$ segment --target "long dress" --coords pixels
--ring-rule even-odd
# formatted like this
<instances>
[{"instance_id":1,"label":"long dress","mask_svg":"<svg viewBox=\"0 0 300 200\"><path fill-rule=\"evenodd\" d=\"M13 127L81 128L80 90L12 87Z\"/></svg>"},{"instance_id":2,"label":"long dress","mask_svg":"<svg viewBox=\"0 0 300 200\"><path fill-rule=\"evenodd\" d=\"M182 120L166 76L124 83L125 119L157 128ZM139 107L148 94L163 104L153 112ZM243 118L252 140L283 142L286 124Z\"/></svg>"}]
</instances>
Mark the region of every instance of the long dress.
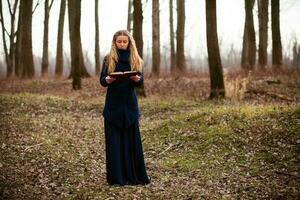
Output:
<instances>
[{"instance_id":1,"label":"long dress","mask_svg":"<svg viewBox=\"0 0 300 200\"><path fill-rule=\"evenodd\" d=\"M144 159L139 127L139 113L138 104L134 88L134 86L140 86L143 82L143 75L139 72L141 78L139 82L135 82L129 79L121 82L116 81L111 84L107 84L105 77L108 75L107 70L107 62L104 60L100 77L100 84L105 87L107 87L107 91L103 113L104 119L105 140L106 160L106 172L107 182L111 185L129 185L146 184L150 183L146 170ZM130 52L127 50L118 50L119 61L116 64L115 72L130 71L131 69L129 62L129 58Z\"/></svg>"}]
</instances>

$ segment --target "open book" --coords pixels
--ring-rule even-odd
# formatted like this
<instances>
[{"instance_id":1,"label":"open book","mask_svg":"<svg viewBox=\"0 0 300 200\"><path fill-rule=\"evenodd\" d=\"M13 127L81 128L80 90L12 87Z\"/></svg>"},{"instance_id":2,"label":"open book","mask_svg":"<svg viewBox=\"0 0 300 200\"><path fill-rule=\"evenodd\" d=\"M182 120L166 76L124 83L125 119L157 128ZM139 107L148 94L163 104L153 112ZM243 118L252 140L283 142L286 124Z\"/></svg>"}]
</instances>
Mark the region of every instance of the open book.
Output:
<instances>
[{"instance_id":1,"label":"open book","mask_svg":"<svg viewBox=\"0 0 300 200\"><path fill-rule=\"evenodd\" d=\"M137 71L127 71L123 72L113 72L109 74L110 77L115 78L118 80L123 80L127 79L132 76L134 76L138 74Z\"/></svg>"}]
</instances>

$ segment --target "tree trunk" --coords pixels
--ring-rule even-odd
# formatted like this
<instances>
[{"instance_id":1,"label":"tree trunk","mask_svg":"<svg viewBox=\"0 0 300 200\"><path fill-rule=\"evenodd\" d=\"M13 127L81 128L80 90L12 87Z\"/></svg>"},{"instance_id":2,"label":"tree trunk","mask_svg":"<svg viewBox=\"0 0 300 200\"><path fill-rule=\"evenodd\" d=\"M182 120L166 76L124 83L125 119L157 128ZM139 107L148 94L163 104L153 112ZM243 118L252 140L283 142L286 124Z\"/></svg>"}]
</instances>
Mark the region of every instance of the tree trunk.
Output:
<instances>
[{"instance_id":1,"label":"tree trunk","mask_svg":"<svg viewBox=\"0 0 300 200\"><path fill-rule=\"evenodd\" d=\"M128 0L128 7L127 22L127 30L131 33L132 33L132 29L134 28L132 26L133 22L132 24L133 20L133 16L132 12L133 4L132 0Z\"/></svg>"},{"instance_id":2,"label":"tree trunk","mask_svg":"<svg viewBox=\"0 0 300 200\"><path fill-rule=\"evenodd\" d=\"M21 47L22 33L21 29L22 31L24 24L22 23L23 1L24 0L20 0L19 10L17 34L15 49L15 75L20 78L23 70L23 66L21 62Z\"/></svg>"},{"instance_id":3,"label":"tree trunk","mask_svg":"<svg viewBox=\"0 0 300 200\"><path fill-rule=\"evenodd\" d=\"M81 66L83 62L81 59L82 59L81 50L81 41L80 28L81 8L81 0L69 0L68 3L69 22L70 36L71 56L71 64L73 69L73 73L72 75L73 79L72 86L74 90L82 89L81 88L81 75L82 77L81 70Z\"/></svg>"},{"instance_id":4,"label":"tree trunk","mask_svg":"<svg viewBox=\"0 0 300 200\"><path fill-rule=\"evenodd\" d=\"M12 76L15 68L15 44L15 38L16 34L15 29L15 19L17 8L18 2L20 1L16 0L13 6L13 8L11 16L11 27L10 44L10 51L9 56L11 64L11 68L8 71L8 77Z\"/></svg>"},{"instance_id":5,"label":"tree trunk","mask_svg":"<svg viewBox=\"0 0 300 200\"><path fill-rule=\"evenodd\" d=\"M21 13L21 20L22 25L20 31L22 36L21 37L21 47L20 62L22 66L22 78L32 78L34 75L34 63L33 59L32 42L32 10L33 0L21 0L22 4L23 4Z\"/></svg>"},{"instance_id":6,"label":"tree trunk","mask_svg":"<svg viewBox=\"0 0 300 200\"><path fill-rule=\"evenodd\" d=\"M159 14L159 0L153 0L152 3L152 45L152 73L157 76L159 75L160 71L160 28L159 21L160 23Z\"/></svg>"},{"instance_id":7,"label":"tree trunk","mask_svg":"<svg viewBox=\"0 0 300 200\"><path fill-rule=\"evenodd\" d=\"M50 11L53 1L54 0L51 0L50 6L49 4L49 0L45 0L44 11L44 30L43 47L42 65L42 76L48 74L48 68L49 64L48 57L48 42L49 24L49 17Z\"/></svg>"},{"instance_id":8,"label":"tree trunk","mask_svg":"<svg viewBox=\"0 0 300 200\"><path fill-rule=\"evenodd\" d=\"M207 41L208 59L209 63L210 81L211 87L210 98L216 98L223 97L225 96L225 92L223 76L223 72L220 55L218 41L217 27L216 6L216 0L206 0L206 19Z\"/></svg>"},{"instance_id":9,"label":"tree trunk","mask_svg":"<svg viewBox=\"0 0 300 200\"><path fill-rule=\"evenodd\" d=\"M133 5L134 9L133 14L133 36L136 42L137 49L139 54L142 59L143 57L143 34L142 30L143 18L142 5L141 0L133 0ZM140 96L146 97L145 89L144 88L144 84L140 85L142 86L136 88L137 95Z\"/></svg>"},{"instance_id":10,"label":"tree trunk","mask_svg":"<svg viewBox=\"0 0 300 200\"><path fill-rule=\"evenodd\" d=\"M176 66L179 71L185 71L186 69L185 57L184 52L184 42L185 24L185 1L179 0L177 0L177 29L176 40L177 44L176 57Z\"/></svg>"},{"instance_id":11,"label":"tree trunk","mask_svg":"<svg viewBox=\"0 0 300 200\"><path fill-rule=\"evenodd\" d=\"M70 4L73 6L68 6L69 16L69 34L70 40L71 42L72 38L76 38L80 40L75 42L78 46L76 48L80 57L79 62L80 72L82 77L90 77L90 76L87 71L84 63L84 59L82 50L81 37L80 33L79 31L79 36L75 34L71 28L74 28L78 29L77 25L78 26L80 26L76 18L78 14L80 15L81 13L81 0L77 0L80 2L73 2L76 0L70 0L69 2L68 0L68 5ZM73 75L79 71L75 72L75 67L72 63L71 65L71 72L70 77L74 78L75 75ZM70 14L70 9L76 11L72 11L75 13ZM79 23L80 21L80 16L79 17ZM74 47L73 50L75 50Z\"/></svg>"},{"instance_id":12,"label":"tree trunk","mask_svg":"<svg viewBox=\"0 0 300 200\"><path fill-rule=\"evenodd\" d=\"M141 57L143 58L143 34L142 30L143 18L142 5L141 0L133 0L134 11L133 12L133 36L136 42L137 49L140 56Z\"/></svg>"},{"instance_id":13,"label":"tree trunk","mask_svg":"<svg viewBox=\"0 0 300 200\"><path fill-rule=\"evenodd\" d=\"M258 50L259 56L258 61L260 70L264 70L267 64L267 57L268 35L268 0L258 0L258 12L259 18L258 16L259 24L259 52Z\"/></svg>"},{"instance_id":14,"label":"tree trunk","mask_svg":"<svg viewBox=\"0 0 300 200\"><path fill-rule=\"evenodd\" d=\"M9 58L9 54L6 42L5 29L5 27L3 13L2 0L0 0L0 17L1 25L2 33L3 45L5 56L6 63L7 69L7 75L8 77L8 72L11 68L11 63Z\"/></svg>"},{"instance_id":15,"label":"tree trunk","mask_svg":"<svg viewBox=\"0 0 300 200\"><path fill-rule=\"evenodd\" d=\"M64 24L65 12L66 4L66 0L61 0L60 10L59 19L58 29L57 42L56 59L56 63L55 74L58 76L62 76L64 63L63 52L63 40Z\"/></svg>"},{"instance_id":16,"label":"tree trunk","mask_svg":"<svg viewBox=\"0 0 300 200\"><path fill-rule=\"evenodd\" d=\"M253 70L255 65L256 57L256 50L255 33L253 19L253 13L252 13L255 0L245 0L245 22L243 42L242 59L242 68L246 70Z\"/></svg>"},{"instance_id":17,"label":"tree trunk","mask_svg":"<svg viewBox=\"0 0 300 200\"><path fill-rule=\"evenodd\" d=\"M273 67L274 69L278 69L281 68L282 62L282 46L281 42L280 25L280 1L278 0L271 0L271 9L272 27L272 61Z\"/></svg>"},{"instance_id":18,"label":"tree trunk","mask_svg":"<svg viewBox=\"0 0 300 200\"><path fill-rule=\"evenodd\" d=\"M169 18L170 24L170 50L171 48L170 57L170 66L171 72L175 72L176 68L176 59L175 50L174 39L174 35L173 18L173 0L169 0L169 4L170 20Z\"/></svg>"},{"instance_id":19,"label":"tree trunk","mask_svg":"<svg viewBox=\"0 0 300 200\"><path fill-rule=\"evenodd\" d=\"M98 7L98 0L95 0L95 69L96 67L95 72L98 75L100 72L100 55L99 38L99 24L98 9L99 5Z\"/></svg>"}]
</instances>

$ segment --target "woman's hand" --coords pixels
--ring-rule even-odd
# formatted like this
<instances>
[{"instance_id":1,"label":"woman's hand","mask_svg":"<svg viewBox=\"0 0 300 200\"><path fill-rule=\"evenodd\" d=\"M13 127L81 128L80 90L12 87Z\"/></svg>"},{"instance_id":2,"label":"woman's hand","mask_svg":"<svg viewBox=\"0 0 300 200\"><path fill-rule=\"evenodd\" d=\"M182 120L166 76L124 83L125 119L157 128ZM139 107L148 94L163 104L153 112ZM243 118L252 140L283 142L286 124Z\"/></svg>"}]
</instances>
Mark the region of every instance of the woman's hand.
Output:
<instances>
[{"instance_id":1,"label":"woman's hand","mask_svg":"<svg viewBox=\"0 0 300 200\"><path fill-rule=\"evenodd\" d=\"M138 75L134 75L136 76L130 76L130 79L136 82L140 81L141 77Z\"/></svg>"},{"instance_id":2,"label":"woman's hand","mask_svg":"<svg viewBox=\"0 0 300 200\"><path fill-rule=\"evenodd\" d=\"M113 78L109 76L108 77L107 75L105 79L108 84L110 84L116 80L116 78Z\"/></svg>"}]
</instances>

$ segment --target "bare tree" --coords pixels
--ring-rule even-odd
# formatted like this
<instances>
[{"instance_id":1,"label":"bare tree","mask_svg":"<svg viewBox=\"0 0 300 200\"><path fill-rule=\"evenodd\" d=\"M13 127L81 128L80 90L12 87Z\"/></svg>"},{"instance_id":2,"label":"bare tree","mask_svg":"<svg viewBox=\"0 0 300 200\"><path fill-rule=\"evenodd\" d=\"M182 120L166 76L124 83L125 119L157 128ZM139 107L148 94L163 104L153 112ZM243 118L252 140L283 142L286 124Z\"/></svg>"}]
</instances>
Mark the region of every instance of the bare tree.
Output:
<instances>
[{"instance_id":1,"label":"bare tree","mask_svg":"<svg viewBox=\"0 0 300 200\"><path fill-rule=\"evenodd\" d=\"M142 33L143 16L142 5L141 0L133 0L133 5L134 9L133 14L133 36L136 42L137 49L140 56L143 57L143 31ZM137 95L145 97L146 95L144 87L144 83L142 86L138 87L137 88Z\"/></svg>"},{"instance_id":2,"label":"bare tree","mask_svg":"<svg viewBox=\"0 0 300 200\"><path fill-rule=\"evenodd\" d=\"M297 69L300 65L300 61L299 63L300 59L300 53L299 49L300 51L300 45L298 50L298 47L297 42L294 42L293 47L293 52L292 65L293 67L297 67Z\"/></svg>"},{"instance_id":3,"label":"bare tree","mask_svg":"<svg viewBox=\"0 0 300 200\"><path fill-rule=\"evenodd\" d=\"M271 0L271 10L272 28L272 61L273 67L274 69L278 69L281 68L282 62L282 46L281 42L280 25L280 1L278 0Z\"/></svg>"},{"instance_id":4,"label":"bare tree","mask_svg":"<svg viewBox=\"0 0 300 200\"><path fill-rule=\"evenodd\" d=\"M5 57L7 68L10 68L11 67L11 63L10 63L8 50L6 42L6 31L4 23L3 10L2 4L2 0L0 0L0 15L1 19L0 17L2 31L3 47L4 47Z\"/></svg>"},{"instance_id":5,"label":"bare tree","mask_svg":"<svg viewBox=\"0 0 300 200\"><path fill-rule=\"evenodd\" d=\"M159 14L159 0L153 0L152 3L152 72L153 74L158 76L160 72L160 28L159 21L160 23Z\"/></svg>"},{"instance_id":6,"label":"bare tree","mask_svg":"<svg viewBox=\"0 0 300 200\"><path fill-rule=\"evenodd\" d=\"M259 49L258 53L259 53L258 59L259 67L261 70L264 70L266 65L267 65L267 56L268 36L268 9L269 1L267 0L258 0L258 10L259 30Z\"/></svg>"},{"instance_id":7,"label":"bare tree","mask_svg":"<svg viewBox=\"0 0 300 200\"><path fill-rule=\"evenodd\" d=\"M267 0L258 0L258 10L259 30L259 49L258 54L259 54L258 58L259 68L262 70L264 70L266 65L267 65L267 57L268 35L268 9L269 1Z\"/></svg>"},{"instance_id":8,"label":"bare tree","mask_svg":"<svg viewBox=\"0 0 300 200\"><path fill-rule=\"evenodd\" d=\"M18 23L17 28L16 37L15 54L15 75L18 77L20 77L22 73L23 68L22 70L21 59L21 50L22 30L21 32L23 24L22 22L23 2L24 1L20 0L19 9Z\"/></svg>"},{"instance_id":9,"label":"bare tree","mask_svg":"<svg viewBox=\"0 0 300 200\"><path fill-rule=\"evenodd\" d=\"M32 78L34 75L34 63L33 59L32 42L32 16L33 0L21 0L20 5L20 9L21 27L18 28L18 32L19 31L21 36L20 41L20 60L22 72L21 77L24 78Z\"/></svg>"},{"instance_id":10,"label":"bare tree","mask_svg":"<svg viewBox=\"0 0 300 200\"><path fill-rule=\"evenodd\" d=\"M176 40L177 44L176 53L176 65L177 69L181 71L185 71L186 67L184 51L184 42L185 24L185 1L179 0L177 0L177 29Z\"/></svg>"},{"instance_id":11,"label":"bare tree","mask_svg":"<svg viewBox=\"0 0 300 200\"><path fill-rule=\"evenodd\" d=\"M100 73L100 55L99 38L99 24L98 9L99 5L98 7L98 0L95 0L95 73L98 74Z\"/></svg>"},{"instance_id":12,"label":"bare tree","mask_svg":"<svg viewBox=\"0 0 300 200\"><path fill-rule=\"evenodd\" d=\"M171 49L170 54L170 66L171 72L174 72L176 68L176 59L175 50L174 39L174 35L173 18L173 0L169 0L169 8L170 16L169 20L170 24L170 51Z\"/></svg>"},{"instance_id":13,"label":"bare tree","mask_svg":"<svg viewBox=\"0 0 300 200\"><path fill-rule=\"evenodd\" d=\"M143 34L142 30L143 20L143 16L142 5L141 0L133 0L133 5L134 9L133 14L133 36L136 42L136 47L137 45L138 52L141 57L143 57Z\"/></svg>"},{"instance_id":14,"label":"bare tree","mask_svg":"<svg viewBox=\"0 0 300 200\"><path fill-rule=\"evenodd\" d=\"M44 75L48 73L48 68L49 64L48 57L48 42L49 24L49 17L50 11L54 1L52 0L50 2L50 6L49 4L49 0L45 0L44 11L44 30L43 47L42 65L42 75Z\"/></svg>"},{"instance_id":15,"label":"bare tree","mask_svg":"<svg viewBox=\"0 0 300 200\"><path fill-rule=\"evenodd\" d=\"M79 64L80 70L76 69L77 70L75 73L75 66L73 62L71 62L71 72L70 77L74 77L76 73L80 73L82 77L90 77L90 76L87 71L84 63L84 59L82 49L80 30L79 28L79 33L74 33L75 29L77 31L79 24L81 16L81 0L78 0L78 2L73 2L76 0L69 0L68 3L69 21L69 35L70 39L71 51L72 53L72 49L78 51L79 57L80 55ZM74 40L80 40L72 44L75 44L79 46L73 47L72 48L71 42L74 38ZM73 57L71 54L71 60L73 61L72 57ZM77 51L75 55L77 56ZM74 13L69 13L72 12ZM78 64L77 62L76 65Z\"/></svg>"},{"instance_id":16,"label":"bare tree","mask_svg":"<svg viewBox=\"0 0 300 200\"><path fill-rule=\"evenodd\" d=\"M65 12L66 4L66 0L61 0L60 10L58 27L57 42L56 56L56 60L55 75L60 76L62 75L63 71L64 62L63 53L63 40L64 24Z\"/></svg>"},{"instance_id":17,"label":"bare tree","mask_svg":"<svg viewBox=\"0 0 300 200\"><path fill-rule=\"evenodd\" d=\"M217 26L216 5L216 0L206 0L206 18L207 44L208 56L209 66L211 90L210 94L210 98L214 98L223 97L225 96L225 92L223 74L223 70L220 55L218 41Z\"/></svg>"},{"instance_id":18,"label":"bare tree","mask_svg":"<svg viewBox=\"0 0 300 200\"><path fill-rule=\"evenodd\" d=\"M13 5L12 5L10 1L7 1L8 7L9 7L10 19L10 32L7 31L4 22L5 20L3 14L3 9L2 0L0 0L0 19L2 30L2 34L3 44L5 55L7 70L7 77L9 77L13 75L13 71L15 66L15 43L14 39L16 35L15 26L15 18L17 7L19 1L17 0L15 1ZM9 52L6 42L6 38L5 34L6 32L9 38Z\"/></svg>"},{"instance_id":19,"label":"bare tree","mask_svg":"<svg viewBox=\"0 0 300 200\"><path fill-rule=\"evenodd\" d=\"M133 25L133 15L132 11L133 7L133 0L128 0L128 7L127 22L127 30L132 33Z\"/></svg>"},{"instance_id":20,"label":"bare tree","mask_svg":"<svg viewBox=\"0 0 300 200\"><path fill-rule=\"evenodd\" d=\"M248 70L253 70L255 65L256 55L256 50L255 33L253 19L253 8L255 1L256 0L245 0L245 22L244 31L243 44L241 64L243 69Z\"/></svg>"},{"instance_id":21,"label":"bare tree","mask_svg":"<svg viewBox=\"0 0 300 200\"><path fill-rule=\"evenodd\" d=\"M68 3L69 22L70 36L71 56L71 64L73 69L73 73L72 75L73 79L72 86L74 90L82 89L81 88L81 79L82 75L81 71L82 67L81 66L83 62L82 59L83 59L81 47L80 23L81 17L81 0L69 0Z\"/></svg>"}]
</instances>

